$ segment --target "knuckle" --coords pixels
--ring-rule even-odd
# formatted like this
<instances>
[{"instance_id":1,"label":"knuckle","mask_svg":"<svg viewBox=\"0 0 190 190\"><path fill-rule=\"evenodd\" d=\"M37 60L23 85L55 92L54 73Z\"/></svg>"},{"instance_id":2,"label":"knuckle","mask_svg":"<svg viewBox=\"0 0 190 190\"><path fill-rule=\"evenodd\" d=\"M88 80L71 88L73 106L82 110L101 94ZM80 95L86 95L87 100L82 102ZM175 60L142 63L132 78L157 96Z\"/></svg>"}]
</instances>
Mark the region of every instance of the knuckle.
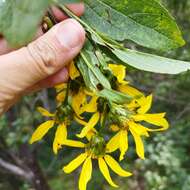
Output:
<instances>
[{"instance_id":1,"label":"knuckle","mask_svg":"<svg viewBox=\"0 0 190 190\"><path fill-rule=\"evenodd\" d=\"M38 69L42 72L49 75L50 74L54 73L56 70L58 65L57 64L57 60L56 51L57 53L56 47L52 46L54 45L50 43L46 40L38 40L34 42L27 46L27 48L34 62L37 66Z\"/></svg>"}]
</instances>

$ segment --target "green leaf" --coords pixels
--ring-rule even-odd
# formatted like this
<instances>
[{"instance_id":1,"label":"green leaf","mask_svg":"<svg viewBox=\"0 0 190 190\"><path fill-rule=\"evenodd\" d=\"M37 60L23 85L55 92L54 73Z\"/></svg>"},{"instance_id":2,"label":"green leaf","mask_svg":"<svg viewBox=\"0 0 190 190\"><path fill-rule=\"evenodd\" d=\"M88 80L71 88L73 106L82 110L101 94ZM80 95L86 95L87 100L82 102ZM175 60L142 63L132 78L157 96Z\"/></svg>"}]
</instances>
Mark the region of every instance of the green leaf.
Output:
<instances>
[{"instance_id":1,"label":"green leaf","mask_svg":"<svg viewBox=\"0 0 190 190\"><path fill-rule=\"evenodd\" d=\"M129 65L135 68L142 70L156 73L169 74L178 74L190 70L190 63L188 62L171 59L154 55L150 54L127 49L125 50L115 49L111 51L123 62L120 63L126 66Z\"/></svg>"},{"instance_id":2,"label":"green leaf","mask_svg":"<svg viewBox=\"0 0 190 190\"><path fill-rule=\"evenodd\" d=\"M63 4L76 3L78 3L82 1L83 0L60 0L57 2L59 2Z\"/></svg>"},{"instance_id":3,"label":"green leaf","mask_svg":"<svg viewBox=\"0 0 190 190\"><path fill-rule=\"evenodd\" d=\"M155 49L162 50L168 50L176 48L184 45L184 41L181 35L181 33L174 19L168 12L158 1L154 0L119 0L115 1L111 0L84 0L86 6L86 10L84 15L82 19L98 32L108 36L116 40L121 41L128 39L133 41L142 46Z\"/></svg>"},{"instance_id":4,"label":"green leaf","mask_svg":"<svg viewBox=\"0 0 190 190\"><path fill-rule=\"evenodd\" d=\"M48 6L51 1L49 0L20 0L14 1L16 0L6 0L2 1L2 0L0 2L0 33L2 33L10 44L13 46L20 46L25 44L31 40L34 36L36 32L38 24L40 23L41 19L45 12Z\"/></svg>"},{"instance_id":5,"label":"green leaf","mask_svg":"<svg viewBox=\"0 0 190 190\"><path fill-rule=\"evenodd\" d=\"M109 82L105 76L102 73L100 69L100 63L98 59L92 50L87 50L90 48L92 48L91 44L86 44L86 45L81 52L79 58L77 65L82 75L85 82L86 86L92 90L94 90L94 89L98 90L98 88L106 88L110 89L111 87L111 86Z\"/></svg>"},{"instance_id":6,"label":"green leaf","mask_svg":"<svg viewBox=\"0 0 190 190\"><path fill-rule=\"evenodd\" d=\"M114 102L120 104L126 103L130 103L132 99L133 98L129 96L120 92L110 89L105 89L101 91L97 94L100 96L107 99L108 100L112 102Z\"/></svg>"},{"instance_id":7,"label":"green leaf","mask_svg":"<svg viewBox=\"0 0 190 190\"><path fill-rule=\"evenodd\" d=\"M86 64L85 64L83 59L80 56L79 59L77 61L77 66L82 76L86 86L89 90L94 91L97 89L97 86L99 82L92 72L90 70Z\"/></svg>"}]
</instances>

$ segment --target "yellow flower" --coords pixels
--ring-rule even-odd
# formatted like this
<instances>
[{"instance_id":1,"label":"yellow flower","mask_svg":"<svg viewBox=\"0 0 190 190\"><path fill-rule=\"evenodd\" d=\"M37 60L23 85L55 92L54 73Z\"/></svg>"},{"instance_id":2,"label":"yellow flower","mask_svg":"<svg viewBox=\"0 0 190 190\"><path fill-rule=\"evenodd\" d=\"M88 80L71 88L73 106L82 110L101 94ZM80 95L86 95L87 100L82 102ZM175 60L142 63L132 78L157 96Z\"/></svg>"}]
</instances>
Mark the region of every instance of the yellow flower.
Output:
<instances>
[{"instance_id":1,"label":"yellow flower","mask_svg":"<svg viewBox=\"0 0 190 190\"><path fill-rule=\"evenodd\" d=\"M60 84L55 86L56 92L58 92L58 93L64 89L68 88L67 87L67 83L62 83Z\"/></svg>"},{"instance_id":2,"label":"yellow flower","mask_svg":"<svg viewBox=\"0 0 190 190\"><path fill-rule=\"evenodd\" d=\"M57 94L56 98L57 102L61 103L64 102L64 101L66 97L66 93L67 85L68 84L64 83L56 86L55 87Z\"/></svg>"},{"instance_id":3,"label":"yellow flower","mask_svg":"<svg viewBox=\"0 0 190 190\"><path fill-rule=\"evenodd\" d=\"M38 127L34 132L30 140L30 144L34 144L33 143L41 140L48 132L48 131L56 125L58 125L56 131L53 143L53 150L55 154L57 154L59 149L60 149L64 142L67 137L67 129L66 122L60 122L62 123L57 122L56 118L56 114L54 113L55 114L50 113L45 109L41 107L38 107L38 111L44 116L52 118L51 119L45 122L38 126Z\"/></svg>"},{"instance_id":4,"label":"yellow flower","mask_svg":"<svg viewBox=\"0 0 190 190\"><path fill-rule=\"evenodd\" d=\"M112 70L113 74L117 79L118 82L122 84L128 84L128 82L124 80L126 75L126 67L122 65L113 64L109 64L109 68Z\"/></svg>"},{"instance_id":5,"label":"yellow flower","mask_svg":"<svg viewBox=\"0 0 190 190\"><path fill-rule=\"evenodd\" d=\"M74 61L72 61L69 66L69 75L72 80L73 80L80 76L80 74L78 70L75 65Z\"/></svg>"},{"instance_id":6,"label":"yellow flower","mask_svg":"<svg viewBox=\"0 0 190 190\"><path fill-rule=\"evenodd\" d=\"M78 90L80 91L76 94L72 95L72 107L74 111L79 118L82 118L81 115L82 114L85 112L92 113L97 112L97 104L98 96L96 96L96 95L92 93L87 91L85 88L82 87Z\"/></svg>"},{"instance_id":7,"label":"yellow flower","mask_svg":"<svg viewBox=\"0 0 190 190\"><path fill-rule=\"evenodd\" d=\"M101 114L98 111L97 106L98 102L97 104L98 97L95 95L94 95L89 102L88 104L87 101L83 101L86 102L79 108L78 109L78 113L80 117L80 114L85 113L83 112L93 113L93 114L89 121L87 122L81 121L81 120L76 118L76 121L80 124L84 126L80 134L76 135L80 138L84 138L87 135L89 131L93 130L95 126L98 122L100 119Z\"/></svg>"},{"instance_id":8,"label":"yellow flower","mask_svg":"<svg viewBox=\"0 0 190 190\"><path fill-rule=\"evenodd\" d=\"M77 147L81 148L85 148L85 152L81 154L73 160L66 166L63 169L65 173L70 173L72 172L82 164L82 168L79 180L79 190L86 190L87 186L87 184L90 180L92 176L92 160L98 160L98 162L99 168L102 174L110 185L114 187L118 187L119 186L115 184L111 178L109 171L108 166L117 174L120 176L124 177L128 177L132 175L131 173L126 171L122 169L118 163L114 158L107 154L107 152L105 148L105 142L103 138L97 135L93 134L90 139L89 143L87 144L78 144L79 146ZM73 141L69 142L67 139L64 144L68 146L72 146L76 147L78 141Z\"/></svg>"},{"instance_id":9,"label":"yellow flower","mask_svg":"<svg viewBox=\"0 0 190 190\"><path fill-rule=\"evenodd\" d=\"M96 112L89 121L90 122L83 121L81 116L79 115L85 112L92 112L97 111L97 105L96 104L97 97L92 97L88 104L87 101L85 92L82 88L82 90L80 90L78 94L74 95L72 100L72 108L74 111L74 113L71 112L71 113L67 111L67 106L65 106L59 110L59 109L54 113L50 113L45 109L41 107L38 107L38 111L44 116L52 118L51 119L43 123L36 129L31 138L30 141L31 144L35 142L39 141L47 134L50 129L57 125L57 129L55 135L53 143L53 150L56 155L63 144L63 143L67 137L67 125L70 120L66 118L71 118L73 117L78 123L83 125L84 127L82 131L78 136L82 138L86 136L89 131L96 125L99 120L100 114ZM63 84L56 87L58 92L63 90L66 86ZM67 113L65 116L65 109ZM82 104L78 103L81 102Z\"/></svg>"},{"instance_id":10,"label":"yellow flower","mask_svg":"<svg viewBox=\"0 0 190 190\"><path fill-rule=\"evenodd\" d=\"M60 103L61 103L65 100L66 96L67 84L65 83L57 85L55 87L57 93L56 100ZM80 76L80 74L75 65L73 61L72 61L69 66L69 77L73 80Z\"/></svg>"},{"instance_id":11,"label":"yellow flower","mask_svg":"<svg viewBox=\"0 0 190 190\"><path fill-rule=\"evenodd\" d=\"M168 122L165 118L165 113L149 114L147 113L149 110L151 106L152 102L152 95L145 97L140 98L142 99L137 100L136 104L132 104L134 105L134 110L130 107L133 112L127 113L129 114L127 118L126 117L122 117L120 122L122 123L118 124L115 124L110 127L114 129L114 131L118 131L110 140L107 145L108 152L112 152L118 149L119 149L121 153L120 156L120 161L124 159L124 156L128 149L128 132L130 131L134 139L136 146L136 151L138 156L142 159L144 159L144 147L143 142L140 136L144 136L149 137L149 132L160 131L166 130L169 126ZM142 121L144 121L150 124L158 126L159 128L153 128L144 127L142 124L138 123Z\"/></svg>"},{"instance_id":12,"label":"yellow flower","mask_svg":"<svg viewBox=\"0 0 190 190\"><path fill-rule=\"evenodd\" d=\"M88 104L86 101L86 104L85 104L81 107L80 112L82 113L86 112L91 113L97 112L97 107L98 103L97 105L98 96L94 95L93 95L90 100Z\"/></svg>"},{"instance_id":13,"label":"yellow flower","mask_svg":"<svg viewBox=\"0 0 190 190\"><path fill-rule=\"evenodd\" d=\"M100 118L100 114L101 113L97 112L94 114L93 115L89 121L89 122L85 124L80 134L76 135L80 138L83 138L87 135L89 131L91 131L98 122Z\"/></svg>"},{"instance_id":14,"label":"yellow flower","mask_svg":"<svg viewBox=\"0 0 190 190\"><path fill-rule=\"evenodd\" d=\"M75 120L80 124L84 126L80 134L76 135L80 138L84 138L87 134L90 130L91 131L98 122L100 118L100 113L98 112L97 105L98 96L92 94L88 92L83 88L81 88L77 94L72 97L72 107L76 115ZM87 122L83 120L82 121L83 117L80 115L86 112L89 113L93 113L93 114L89 121ZM90 100L88 99L91 98Z\"/></svg>"},{"instance_id":15,"label":"yellow flower","mask_svg":"<svg viewBox=\"0 0 190 190\"><path fill-rule=\"evenodd\" d=\"M139 97L144 96L144 94L138 90L129 85L129 82L127 81L125 81L126 73L126 67L122 65L113 64L109 64L109 68L112 70L113 74L117 79L118 84L117 85L117 90L121 92L129 95L130 96L135 97Z\"/></svg>"},{"instance_id":16,"label":"yellow flower","mask_svg":"<svg viewBox=\"0 0 190 190\"><path fill-rule=\"evenodd\" d=\"M85 92L85 89L81 87L78 92L79 93L77 93L73 95L72 96L72 101L71 99L72 103L71 104L74 111L77 116L81 119L82 119L81 114L83 113L81 109L81 107L83 107L87 102L86 96L87 98L87 96Z\"/></svg>"}]
</instances>

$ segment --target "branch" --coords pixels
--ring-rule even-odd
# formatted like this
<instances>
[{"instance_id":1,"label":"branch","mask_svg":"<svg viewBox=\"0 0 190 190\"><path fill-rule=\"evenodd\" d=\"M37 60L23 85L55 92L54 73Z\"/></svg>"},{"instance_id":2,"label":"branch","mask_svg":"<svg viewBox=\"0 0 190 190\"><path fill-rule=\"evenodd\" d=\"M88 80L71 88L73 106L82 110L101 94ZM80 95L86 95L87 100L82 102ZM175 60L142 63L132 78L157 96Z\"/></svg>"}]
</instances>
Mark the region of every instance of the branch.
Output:
<instances>
[{"instance_id":1,"label":"branch","mask_svg":"<svg viewBox=\"0 0 190 190\"><path fill-rule=\"evenodd\" d=\"M34 177L32 172L25 171L21 168L6 161L1 158L0 159L0 167L1 167L6 170L6 171L10 173L18 176L23 179L27 180L28 182L32 182L31 181Z\"/></svg>"}]
</instances>

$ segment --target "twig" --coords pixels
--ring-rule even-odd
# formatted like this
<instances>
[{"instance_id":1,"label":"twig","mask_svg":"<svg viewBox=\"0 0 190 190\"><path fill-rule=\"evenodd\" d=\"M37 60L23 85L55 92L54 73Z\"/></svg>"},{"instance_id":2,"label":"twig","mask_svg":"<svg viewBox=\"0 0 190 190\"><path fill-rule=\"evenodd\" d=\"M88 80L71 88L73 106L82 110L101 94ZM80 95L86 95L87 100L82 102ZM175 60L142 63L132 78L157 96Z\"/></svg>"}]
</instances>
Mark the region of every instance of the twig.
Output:
<instances>
[{"instance_id":1,"label":"twig","mask_svg":"<svg viewBox=\"0 0 190 190\"><path fill-rule=\"evenodd\" d=\"M185 114L190 111L190 103L188 104L187 105L181 112L180 111L176 118L173 122L174 123L182 118L184 115Z\"/></svg>"},{"instance_id":2,"label":"twig","mask_svg":"<svg viewBox=\"0 0 190 190\"><path fill-rule=\"evenodd\" d=\"M28 182L32 181L30 180L34 178L34 177L32 172L25 171L21 168L6 161L1 158L0 159L0 167L1 167L8 172L15 175L20 177L21 178L28 181Z\"/></svg>"}]
</instances>

